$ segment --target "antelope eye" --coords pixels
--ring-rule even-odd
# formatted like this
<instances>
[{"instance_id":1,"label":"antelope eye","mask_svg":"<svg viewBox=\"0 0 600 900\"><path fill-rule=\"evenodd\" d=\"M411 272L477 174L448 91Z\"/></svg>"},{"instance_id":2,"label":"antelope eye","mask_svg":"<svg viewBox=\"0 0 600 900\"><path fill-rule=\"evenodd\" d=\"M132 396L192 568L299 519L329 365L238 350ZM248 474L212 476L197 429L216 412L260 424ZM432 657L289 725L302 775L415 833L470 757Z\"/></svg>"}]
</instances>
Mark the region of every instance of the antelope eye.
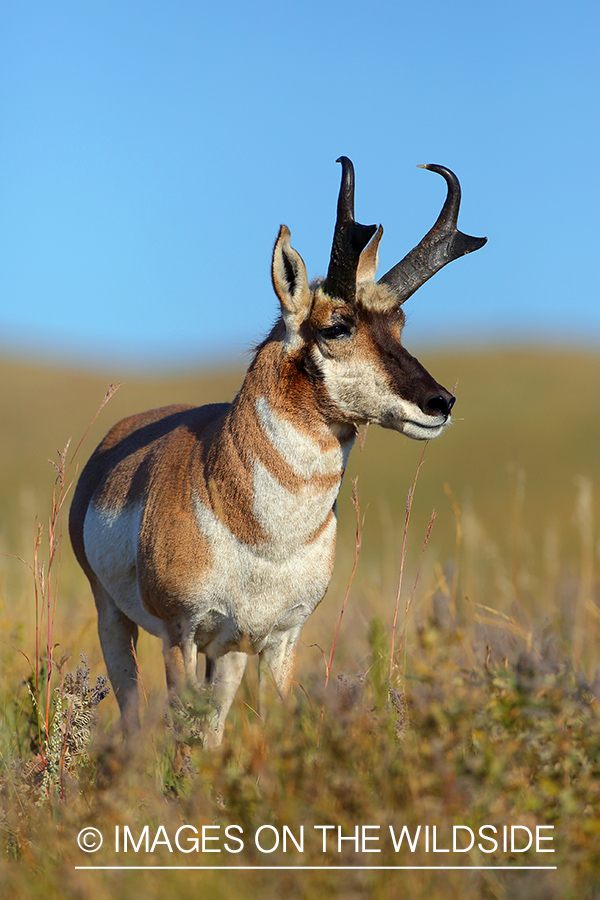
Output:
<instances>
[{"instance_id":1,"label":"antelope eye","mask_svg":"<svg viewBox=\"0 0 600 900\"><path fill-rule=\"evenodd\" d=\"M351 333L351 329L347 324L340 322L320 330L320 336L326 340L334 340L343 337L349 336Z\"/></svg>"}]
</instances>

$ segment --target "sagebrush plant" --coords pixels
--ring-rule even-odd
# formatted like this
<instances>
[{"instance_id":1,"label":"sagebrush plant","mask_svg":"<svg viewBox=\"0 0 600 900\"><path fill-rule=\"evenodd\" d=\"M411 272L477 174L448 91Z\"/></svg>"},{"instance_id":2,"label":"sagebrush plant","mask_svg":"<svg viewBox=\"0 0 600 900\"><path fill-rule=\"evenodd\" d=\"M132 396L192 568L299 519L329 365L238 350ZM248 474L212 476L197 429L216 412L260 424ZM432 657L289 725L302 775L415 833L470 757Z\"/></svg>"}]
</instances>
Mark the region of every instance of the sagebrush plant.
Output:
<instances>
[{"instance_id":1,"label":"sagebrush plant","mask_svg":"<svg viewBox=\"0 0 600 900\"><path fill-rule=\"evenodd\" d=\"M447 490L455 528L455 558L422 564L424 551L432 553L431 528L415 540L418 550L411 560L407 539L410 511L417 495L415 477L396 545L397 588L374 596L377 612L364 608L368 654L352 650L360 645L347 626L347 610L360 601L355 581L366 521L358 481L354 487L356 531L346 590L324 601L338 608L330 648L302 667L287 703L273 706L265 722L256 714L253 687L245 687L228 724L223 747L207 753L195 739L191 717L203 712L201 699L190 697L172 731L165 727L163 693L144 686L144 720L139 740L125 746L101 701L108 691L105 677L93 674L67 627L56 636L54 614L61 597L54 577L60 558L60 522L57 514L51 555L41 571L36 559L36 629L28 684L7 683L0 776L0 883L7 895L30 898L75 897L121 900L139 892L156 899L168 892L184 900L204 891L233 900L255 895L319 896L325 893L375 898L459 896L466 898L590 898L600 896L600 699L598 594L590 487L580 482L576 510L582 548L577 567L562 564L547 586L526 579L525 558L502 552ZM459 823L474 829L487 822L496 825L554 825L554 871L339 871L334 866L519 865L523 856L497 853L430 854L419 844L413 853L398 854L382 839L380 854L369 854L308 840L303 853L261 853L250 839L240 856L170 853L163 845L147 859L140 854L119 857L107 847L87 858L75 841L83 826L94 825L107 837L126 824L136 833L162 825L171 836L183 823L194 827L238 825L249 835L264 824L314 834L314 827L333 823L350 836L358 824L400 828ZM133 864L181 865L182 872L89 872L75 868L95 861L102 865ZM299 865L302 871L191 872L190 865L265 866ZM53 510L60 514L69 486L67 455L61 458ZM184 769L176 761L177 745L187 728L189 755ZM515 512L507 507L506 523L515 528ZM345 644L343 666L336 661L336 650ZM68 671L71 659L80 657L75 673Z\"/></svg>"},{"instance_id":2,"label":"sagebrush plant","mask_svg":"<svg viewBox=\"0 0 600 900\"><path fill-rule=\"evenodd\" d=\"M95 685L90 684L90 669L87 665L87 659L83 654L75 674L67 672L54 692L54 711L43 755L44 767L41 787L44 796L51 796L54 788L58 785L63 799L65 794L64 782L65 774L71 772L74 766L88 761L88 749L92 735L91 729L97 718L97 706L110 692L109 680L104 676L98 674Z\"/></svg>"}]
</instances>

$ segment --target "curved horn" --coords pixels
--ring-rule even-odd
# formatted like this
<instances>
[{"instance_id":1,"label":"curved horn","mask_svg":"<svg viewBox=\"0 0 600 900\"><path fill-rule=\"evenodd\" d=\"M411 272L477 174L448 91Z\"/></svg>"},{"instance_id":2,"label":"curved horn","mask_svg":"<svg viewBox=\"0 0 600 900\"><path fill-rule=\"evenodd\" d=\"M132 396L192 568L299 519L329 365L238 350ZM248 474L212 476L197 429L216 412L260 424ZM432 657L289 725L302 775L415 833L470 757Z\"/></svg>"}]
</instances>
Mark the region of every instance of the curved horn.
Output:
<instances>
[{"instance_id":1,"label":"curved horn","mask_svg":"<svg viewBox=\"0 0 600 900\"><path fill-rule=\"evenodd\" d=\"M448 186L448 193L440 215L431 229L418 245L380 279L378 283L385 284L395 295L398 303L402 303L409 297L424 283L445 265L461 256L481 248L488 239L468 236L457 229L457 221L461 197L460 183L457 177L452 171L441 165L427 164L418 167L433 171L443 176Z\"/></svg>"},{"instance_id":2,"label":"curved horn","mask_svg":"<svg viewBox=\"0 0 600 900\"><path fill-rule=\"evenodd\" d=\"M337 208L337 216L328 271L323 287L328 294L353 303L356 296L356 278L360 254L376 231L376 225L369 226L361 225L354 220L354 168L350 159L342 155L337 161L342 164L342 177Z\"/></svg>"}]
</instances>

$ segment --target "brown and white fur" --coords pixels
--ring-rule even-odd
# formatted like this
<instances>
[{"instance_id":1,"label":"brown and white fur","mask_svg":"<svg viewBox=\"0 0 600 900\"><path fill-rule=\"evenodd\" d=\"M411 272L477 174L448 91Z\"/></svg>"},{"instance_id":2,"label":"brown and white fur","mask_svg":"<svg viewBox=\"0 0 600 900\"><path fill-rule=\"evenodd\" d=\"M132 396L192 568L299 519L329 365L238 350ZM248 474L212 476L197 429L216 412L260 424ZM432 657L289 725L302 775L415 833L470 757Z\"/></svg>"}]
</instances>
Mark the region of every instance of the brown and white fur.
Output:
<instances>
[{"instance_id":1,"label":"brown and white fur","mask_svg":"<svg viewBox=\"0 0 600 900\"><path fill-rule=\"evenodd\" d=\"M93 454L80 477L70 513L70 533L75 553L91 584L97 608L100 642L126 730L135 729L139 722L135 646L140 626L162 640L169 693L176 698L186 683L196 683L197 653L205 654L215 714L205 727L207 744L220 743L226 717L250 655L258 654L262 667L270 671L282 696L289 688L296 645L303 625L324 596L332 573L336 538L336 500L359 423L373 422L420 440L437 437L449 424L453 398L400 343L405 316L390 287L374 281L377 251L382 229L361 255L353 303L328 295L323 284L309 285L303 260L290 244L290 232L282 225L273 251L272 278L282 315L258 349L233 404L163 407L122 420L111 430Z\"/></svg>"}]
</instances>

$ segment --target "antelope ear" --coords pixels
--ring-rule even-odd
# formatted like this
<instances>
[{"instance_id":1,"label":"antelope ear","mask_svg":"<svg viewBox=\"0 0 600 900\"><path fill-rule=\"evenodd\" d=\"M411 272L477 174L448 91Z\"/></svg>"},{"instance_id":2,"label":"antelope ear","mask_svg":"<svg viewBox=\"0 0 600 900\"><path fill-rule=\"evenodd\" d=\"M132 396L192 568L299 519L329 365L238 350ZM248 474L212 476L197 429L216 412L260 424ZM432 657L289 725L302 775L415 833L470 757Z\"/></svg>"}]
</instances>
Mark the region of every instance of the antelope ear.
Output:
<instances>
[{"instance_id":1,"label":"antelope ear","mask_svg":"<svg viewBox=\"0 0 600 900\"><path fill-rule=\"evenodd\" d=\"M309 316L311 305L311 293L309 288L305 264L299 254L290 246L290 230L282 224L274 247L272 265L272 279L274 288L281 304L283 316L288 332L297 332L301 324Z\"/></svg>"},{"instance_id":2,"label":"antelope ear","mask_svg":"<svg viewBox=\"0 0 600 900\"><path fill-rule=\"evenodd\" d=\"M372 239L362 252L359 259L357 274L357 283L369 281L374 281L378 263L378 254L379 246L383 233L383 227L380 225Z\"/></svg>"}]
</instances>

